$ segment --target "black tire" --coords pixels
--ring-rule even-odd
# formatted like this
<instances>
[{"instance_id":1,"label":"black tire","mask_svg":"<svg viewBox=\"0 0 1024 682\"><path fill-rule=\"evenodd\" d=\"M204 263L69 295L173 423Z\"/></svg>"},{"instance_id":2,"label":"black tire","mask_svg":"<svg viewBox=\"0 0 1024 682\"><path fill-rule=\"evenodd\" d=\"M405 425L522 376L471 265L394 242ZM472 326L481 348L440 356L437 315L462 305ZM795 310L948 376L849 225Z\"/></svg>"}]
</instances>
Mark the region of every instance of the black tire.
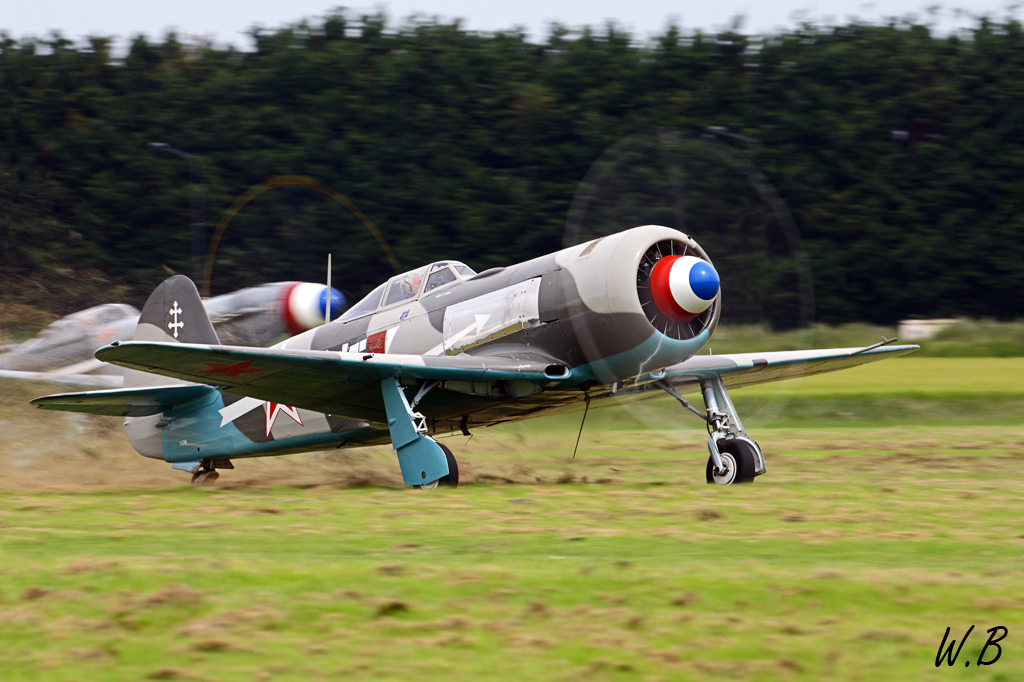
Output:
<instances>
[{"instance_id":1,"label":"black tire","mask_svg":"<svg viewBox=\"0 0 1024 682\"><path fill-rule=\"evenodd\" d=\"M457 461L449 448L438 442L446 457L449 469L449 474L439 479L439 486L457 487L459 480L459 471Z\"/></svg>"},{"instance_id":2,"label":"black tire","mask_svg":"<svg viewBox=\"0 0 1024 682\"><path fill-rule=\"evenodd\" d=\"M752 446L745 441L734 439L718 440L718 447L724 463L730 469L735 467L735 474L728 483L723 484L739 484L752 483L756 475L756 457ZM709 456L706 468L706 480L708 484L716 484L713 473L714 469L713 459Z\"/></svg>"}]
</instances>

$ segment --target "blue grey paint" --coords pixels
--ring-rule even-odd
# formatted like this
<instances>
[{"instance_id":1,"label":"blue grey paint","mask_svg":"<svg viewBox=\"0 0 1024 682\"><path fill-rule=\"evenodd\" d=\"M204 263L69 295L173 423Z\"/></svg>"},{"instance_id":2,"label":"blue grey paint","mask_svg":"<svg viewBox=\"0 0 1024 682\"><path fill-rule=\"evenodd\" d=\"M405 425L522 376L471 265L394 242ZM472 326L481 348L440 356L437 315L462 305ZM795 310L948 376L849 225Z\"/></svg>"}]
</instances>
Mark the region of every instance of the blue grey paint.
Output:
<instances>
[{"instance_id":1,"label":"blue grey paint","mask_svg":"<svg viewBox=\"0 0 1024 682\"><path fill-rule=\"evenodd\" d=\"M446 456L438 444L428 436L418 433L412 421L407 401L396 380L392 378L385 378L380 382L393 446L397 454L404 482L408 485L431 483L447 475L449 470Z\"/></svg>"}]
</instances>

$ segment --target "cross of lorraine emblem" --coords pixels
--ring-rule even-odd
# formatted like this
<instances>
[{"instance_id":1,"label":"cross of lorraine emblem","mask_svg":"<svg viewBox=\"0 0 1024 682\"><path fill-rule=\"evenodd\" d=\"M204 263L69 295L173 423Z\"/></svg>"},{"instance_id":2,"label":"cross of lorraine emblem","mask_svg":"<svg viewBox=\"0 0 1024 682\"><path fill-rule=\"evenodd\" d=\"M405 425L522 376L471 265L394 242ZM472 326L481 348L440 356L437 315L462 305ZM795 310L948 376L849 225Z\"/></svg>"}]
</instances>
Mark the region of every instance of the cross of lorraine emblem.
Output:
<instances>
[{"instance_id":1,"label":"cross of lorraine emblem","mask_svg":"<svg viewBox=\"0 0 1024 682\"><path fill-rule=\"evenodd\" d=\"M184 322L178 320L178 316L183 312L176 300L173 307L168 312L174 316L174 321L169 323L168 324L168 328L173 330L173 335L176 340L178 337L178 330L184 327Z\"/></svg>"}]
</instances>

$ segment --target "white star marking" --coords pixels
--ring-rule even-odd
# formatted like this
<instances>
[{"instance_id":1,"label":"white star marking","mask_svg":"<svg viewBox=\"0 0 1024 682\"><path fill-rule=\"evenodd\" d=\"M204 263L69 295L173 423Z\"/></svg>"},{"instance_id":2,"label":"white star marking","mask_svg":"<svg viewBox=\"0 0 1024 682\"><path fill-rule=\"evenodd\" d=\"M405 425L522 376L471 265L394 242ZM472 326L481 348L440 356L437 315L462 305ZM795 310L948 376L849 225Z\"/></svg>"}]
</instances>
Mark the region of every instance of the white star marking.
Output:
<instances>
[{"instance_id":1,"label":"white star marking","mask_svg":"<svg viewBox=\"0 0 1024 682\"><path fill-rule=\"evenodd\" d=\"M245 414L264 404L264 402L252 397L245 397L240 400L233 403L219 410L222 417L221 427L230 422L234 421Z\"/></svg>"}]
</instances>

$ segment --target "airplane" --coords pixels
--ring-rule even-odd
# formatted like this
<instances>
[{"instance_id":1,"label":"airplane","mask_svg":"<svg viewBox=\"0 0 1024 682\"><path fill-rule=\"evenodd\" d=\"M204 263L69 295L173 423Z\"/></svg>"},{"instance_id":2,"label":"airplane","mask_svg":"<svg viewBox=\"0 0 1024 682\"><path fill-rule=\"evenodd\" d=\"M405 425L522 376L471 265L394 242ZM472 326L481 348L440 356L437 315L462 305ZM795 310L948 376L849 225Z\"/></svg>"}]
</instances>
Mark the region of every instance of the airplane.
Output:
<instances>
[{"instance_id":1,"label":"airplane","mask_svg":"<svg viewBox=\"0 0 1024 682\"><path fill-rule=\"evenodd\" d=\"M131 340L139 321L140 310L125 304L102 304L64 317L52 323L33 338L19 344L0 346L0 378L42 380L88 386L120 387L123 383L123 370L93 358L96 350L115 340ZM222 339L239 346L267 346L285 336L298 334L323 324L326 316L327 295L325 285L302 282L276 282L243 289L204 300L202 304ZM341 291L331 288L331 319L339 317L347 302Z\"/></svg>"},{"instance_id":2,"label":"airplane","mask_svg":"<svg viewBox=\"0 0 1024 682\"><path fill-rule=\"evenodd\" d=\"M146 303L132 341L115 341L96 352L97 359L126 368L123 389L51 395L30 401L40 408L123 417L129 441L141 455L171 463L173 468L193 473L192 483L211 483L234 459L391 443L405 484L429 489L458 483L458 462L440 436L566 410L669 394L707 424L709 457L705 469L708 484L747 484L766 472L764 454L746 432L729 395L730 389L846 368L918 350L916 345L893 346L891 339L868 347L715 355L698 353L715 333L722 307L721 280L709 257L691 236L664 226L646 225L603 237L524 262L477 273L461 262L439 261L396 276L377 287L337 320L264 349L222 345L204 312L193 282L180 274L160 284ZM682 394L700 392L706 409L698 410Z\"/></svg>"}]
</instances>

